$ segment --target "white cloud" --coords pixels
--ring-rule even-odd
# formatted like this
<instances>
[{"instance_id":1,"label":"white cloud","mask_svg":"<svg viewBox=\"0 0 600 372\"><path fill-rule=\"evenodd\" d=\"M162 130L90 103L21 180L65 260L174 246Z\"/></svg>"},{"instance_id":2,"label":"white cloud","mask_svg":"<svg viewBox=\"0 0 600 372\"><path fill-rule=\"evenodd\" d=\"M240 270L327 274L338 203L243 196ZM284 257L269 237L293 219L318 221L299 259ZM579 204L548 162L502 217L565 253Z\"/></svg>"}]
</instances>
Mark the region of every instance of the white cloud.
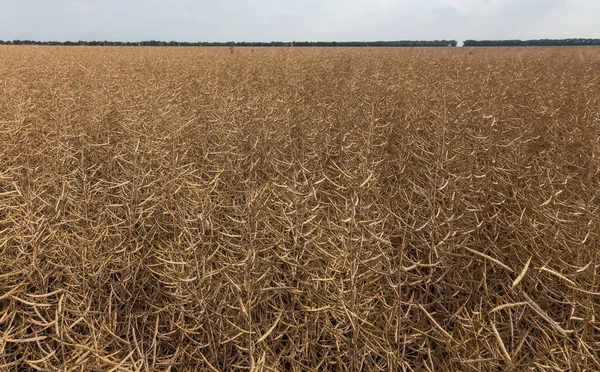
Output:
<instances>
[{"instance_id":1,"label":"white cloud","mask_svg":"<svg viewBox=\"0 0 600 372\"><path fill-rule=\"evenodd\" d=\"M204 20L204 17L201 15L200 14L191 12L186 10L182 10L180 13L181 17L187 20L199 21Z\"/></svg>"},{"instance_id":2,"label":"white cloud","mask_svg":"<svg viewBox=\"0 0 600 372\"><path fill-rule=\"evenodd\" d=\"M438 2L441 4L447 3L447 5L461 12L486 11L496 9L500 6L507 4L515 0L443 0Z\"/></svg>"},{"instance_id":3,"label":"white cloud","mask_svg":"<svg viewBox=\"0 0 600 372\"><path fill-rule=\"evenodd\" d=\"M81 2L79 2L67 1L66 3L73 7L75 10L81 13L91 14L95 15L99 15L100 14L99 10L95 7L85 3Z\"/></svg>"}]
</instances>

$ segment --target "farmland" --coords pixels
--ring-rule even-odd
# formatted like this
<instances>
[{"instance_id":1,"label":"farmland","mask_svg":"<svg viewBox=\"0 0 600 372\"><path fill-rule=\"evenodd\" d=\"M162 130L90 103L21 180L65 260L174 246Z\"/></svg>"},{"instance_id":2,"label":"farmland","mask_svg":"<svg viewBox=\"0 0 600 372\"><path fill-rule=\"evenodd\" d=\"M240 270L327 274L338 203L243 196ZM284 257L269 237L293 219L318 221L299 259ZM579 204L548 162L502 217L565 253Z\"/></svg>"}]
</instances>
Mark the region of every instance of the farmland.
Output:
<instances>
[{"instance_id":1,"label":"farmland","mask_svg":"<svg viewBox=\"0 0 600 372\"><path fill-rule=\"evenodd\" d=\"M600 237L600 50L592 48L401 49L335 48L172 48L0 46L0 369L65 371L318 370L454 371L540 370L600 370L600 281L597 277Z\"/></svg>"}]
</instances>

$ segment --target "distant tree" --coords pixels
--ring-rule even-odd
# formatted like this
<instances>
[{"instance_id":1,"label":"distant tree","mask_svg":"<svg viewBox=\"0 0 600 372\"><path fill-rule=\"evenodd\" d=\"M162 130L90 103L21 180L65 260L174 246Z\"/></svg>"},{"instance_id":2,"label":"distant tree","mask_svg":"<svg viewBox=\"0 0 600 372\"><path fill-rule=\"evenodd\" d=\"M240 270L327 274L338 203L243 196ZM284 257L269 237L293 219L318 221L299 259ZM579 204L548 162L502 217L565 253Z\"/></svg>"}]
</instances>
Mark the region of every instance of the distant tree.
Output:
<instances>
[{"instance_id":1,"label":"distant tree","mask_svg":"<svg viewBox=\"0 0 600 372\"><path fill-rule=\"evenodd\" d=\"M203 46L218 47L229 46L231 51L232 46L257 47L265 47L269 46L274 47L345 47L413 47L417 46L428 47L455 47L458 43L454 40L407 40L385 41L317 41L312 42L304 41L298 41L288 42L282 41L260 42L182 42L173 40L167 42L163 41L151 40L133 42L111 41L107 40L101 41L96 40L86 41L85 40L60 42L56 41L17 40L11 41L0 41L0 44L29 45L56 45L73 46L77 45L98 46L188 46ZM589 39L579 39L575 42L579 45L593 45ZM471 42L478 46L487 43L484 41L465 41L466 46Z\"/></svg>"},{"instance_id":2,"label":"distant tree","mask_svg":"<svg viewBox=\"0 0 600 372\"><path fill-rule=\"evenodd\" d=\"M600 45L600 39L586 39L581 38L577 39L547 39L521 40L465 40L463 43L464 46L538 46L566 46L589 45Z\"/></svg>"}]
</instances>

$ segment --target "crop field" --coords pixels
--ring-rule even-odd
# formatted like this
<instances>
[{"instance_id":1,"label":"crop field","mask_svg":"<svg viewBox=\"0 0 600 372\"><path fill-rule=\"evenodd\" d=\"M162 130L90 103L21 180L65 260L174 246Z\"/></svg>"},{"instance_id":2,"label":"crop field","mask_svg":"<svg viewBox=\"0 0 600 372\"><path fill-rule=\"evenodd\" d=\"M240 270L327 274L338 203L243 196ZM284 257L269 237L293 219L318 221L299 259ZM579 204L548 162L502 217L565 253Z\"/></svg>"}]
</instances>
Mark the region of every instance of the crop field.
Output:
<instances>
[{"instance_id":1,"label":"crop field","mask_svg":"<svg viewBox=\"0 0 600 372\"><path fill-rule=\"evenodd\" d=\"M600 370L600 233L600 48L258 48L169 48L0 46L0 371L225 371L585 371Z\"/></svg>"}]
</instances>

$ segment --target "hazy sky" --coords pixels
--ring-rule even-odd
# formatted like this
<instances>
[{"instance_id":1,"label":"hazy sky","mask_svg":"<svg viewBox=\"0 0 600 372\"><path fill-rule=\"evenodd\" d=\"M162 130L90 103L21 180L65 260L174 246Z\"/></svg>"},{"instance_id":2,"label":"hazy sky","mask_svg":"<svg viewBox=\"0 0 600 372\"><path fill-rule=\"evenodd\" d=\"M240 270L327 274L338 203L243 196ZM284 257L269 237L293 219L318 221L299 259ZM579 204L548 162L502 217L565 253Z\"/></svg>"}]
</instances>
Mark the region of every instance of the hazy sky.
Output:
<instances>
[{"instance_id":1,"label":"hazy sky","mask_svg":"<svg viewBox=\"0 0 600 372\"><path fill-rule=\"evenodd\" d=\"M353 41L424 39L454 39L460 42L466 39L503 39L564 38L579 37L600 38L600 0L1 0L0 5L0 40L28 39L48 41L106 40L125 41L151 40L206 41Z\"/></svg>"}]
</instances>

